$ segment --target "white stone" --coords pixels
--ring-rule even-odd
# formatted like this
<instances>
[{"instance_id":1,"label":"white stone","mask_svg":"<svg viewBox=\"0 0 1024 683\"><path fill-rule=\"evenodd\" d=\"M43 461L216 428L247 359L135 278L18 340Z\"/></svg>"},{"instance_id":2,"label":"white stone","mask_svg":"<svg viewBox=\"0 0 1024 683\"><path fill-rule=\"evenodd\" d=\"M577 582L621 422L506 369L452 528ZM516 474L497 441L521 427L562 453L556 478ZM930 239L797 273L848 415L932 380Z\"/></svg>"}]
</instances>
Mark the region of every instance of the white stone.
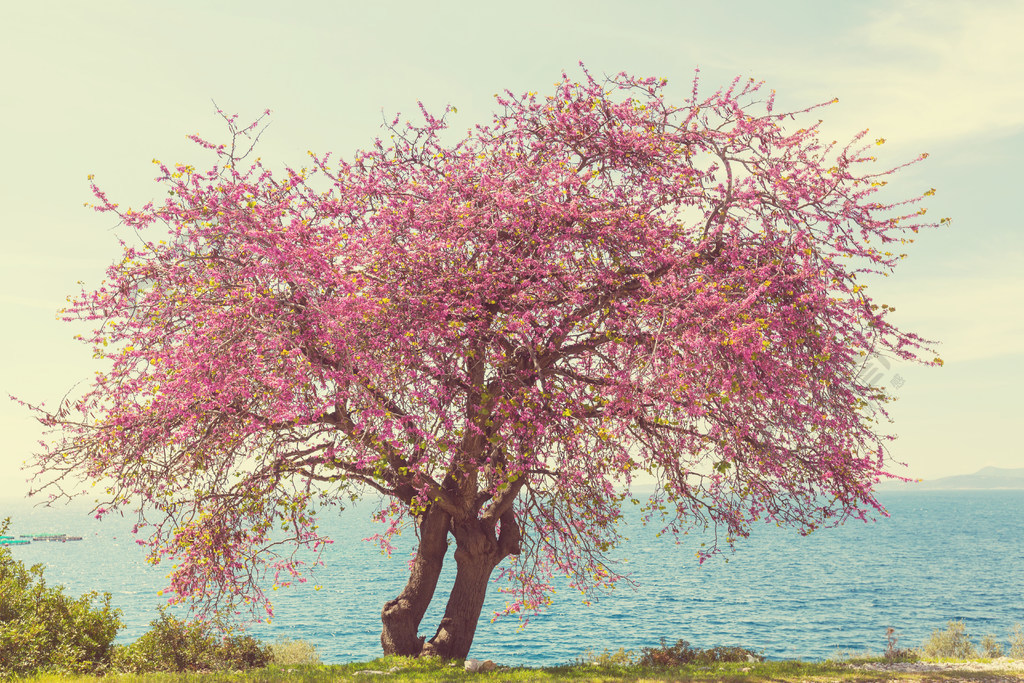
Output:
<instances>
[{"instance_id":1,"label":"white stone","mask_svg":"<svg viewBox=\"0 0 1024 683\"><path fill-rule=\"evenodd\" d=\"M486 660L482 661L474 658L469 658L465 660L464 667L467 672L486 672L494 670L497 666L492 660Z\"/></svg>"}]
</instances>

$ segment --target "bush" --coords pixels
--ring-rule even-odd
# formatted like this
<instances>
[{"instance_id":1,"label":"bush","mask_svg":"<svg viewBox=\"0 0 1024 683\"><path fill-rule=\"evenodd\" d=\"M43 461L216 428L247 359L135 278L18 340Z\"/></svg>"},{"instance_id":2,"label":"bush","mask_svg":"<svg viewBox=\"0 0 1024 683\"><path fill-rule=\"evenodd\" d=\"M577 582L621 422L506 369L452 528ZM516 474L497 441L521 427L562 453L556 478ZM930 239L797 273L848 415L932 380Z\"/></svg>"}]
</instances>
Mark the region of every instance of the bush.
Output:
<instances>
[{"instance_id":1,"label":"bush","mask_svg":"<svg viewBox=\"0 0 1024 683\"><path fill-rule=\"evenodd\" d=\"M161 610L160 618L151 622L151 629L130 645L116 648L113 658L113 667L119 671L131 673L174 672L217 670L235 670L265 667L271 660L271 649L250 636L236 636L220 638L214 635L209 624L201 622L185 622Z\"/></svg>"},{"instance_id":2,"label":"bush","mask_svg":"<svg viewBox=\"0 0 1024 683\"><path fill-rule=\"evenodd\" d=\"M899 635L894 628L890 627L886 629L887 645L884 657L887 662L911 662L919 660L919 655L916 650L909 648L898 648L898 641Z\"/></svg>"},{"instance_id":3,"label":"bush","mask_svg":"<svg viewBox=\"0 0 1024 683\"><path fill-rule=\"evenodd\" d=\"M709 664L727 662L740 662L763 661L763 657L753 651L739 647L715 647L707 649L694 648L686 640L680 640L674 645L668 646L663 638L659 648L643 648L638 664L645 667L669 667L690 664Z\"/></svg>"},{"instance_id":4,"label":"bush","mask_svg":"<svg viewBox=\"0 0 1024 683\"><path fill-rule=\"evenodd\" d=\"M270 647L273 663L281 665L317 665L322 663L316 646L301 640L283 639L272 643Z\"/></svg>"},{"instance_id":5,"label":"bush","mask_svg":"<svg viewBox=\"0 0 1024 683\"><path fill-rule=\"evenodd\" d=\"M949 621L945 631L934 630L929 640L925 642L922 649L924 656L931 658L971 659L979 656L971 640L963 621Z\"/></svg>"},{"instance_id":6,"label":"bush","mask_svg":"<svg viewBox=\"0 0 1024 683\"><path fill-rule=\"evenodd\" d=\"M990 635L983 636L980 644L982 657L991 659L998 658L1003 656L1003 645L997 641L994 636Z\"/></svg>"},{"instance_id":7,"label":"bush","mask_svg":"<svg viewBox=\"0 0 1024 683\"><path fill-rule=\"evenodd\" d=\"M1016 624L1010 638L1010 648L1008 654L1009 657L1016 659L1024 659L1024 631L1020 624Z\"/></svg>"},{"instance_id":8,"label":"bush","mask_svg":"<svg viewBox=\"0 0 1024 683\"><path fill-rule=\"evenodd\" d=\"M130 673L148 673L160 671L236 670L266 667L272 659L272 648L249 636L216 637L209 624L181 621L161 611L161 617L151 623L151 630L129 646L114 646L113 641L122 624L119 610L111 607L111 594L91 592L76 599L66 596L63 587L47 587L40 564L27 569L22 562L14 560L9 549L0 546L0 678L38 673L101 673L110 669ZM289 650L296 659L305 647L302 661L284 663L320 663L313 647L297 641ZM0 536L9 528L9 519L0 523Z\"/></svg>"},{"instance_id":9,"label":"bush","mask_svg":"<svg viewBox=\"0 0 1024 683\"><path fill-rule=\"evenodd\" d=\"M231 636L223 639L220 649L220 660L225 668L235 670L243 670L266 667L272 660L273 656L271 647L264 644L252 636Z\"/></svg>"},{"instance_id":10,"label":"bush","mask_svg":"<svg viewBox=\"0 0 1024 683\"><path fill-rule=\"evenodd\" d=\"M619 648L615 653L606 648L602 652L596 653L591 650L587 650L581 659L576 662L580 665L591 665L608 668L617 667L627 667L632 666L636 663L637 657L633 651Z\"/></svg>"},{"instance_id":11,"label":"bush","mask_svg":"<svg viewBox=\"0 0 1024 683\"><path fill-rule=\"evenodd\" d=\"M46 587L42 564L26 569L21 561L14 560L9 549L0 546L0 676L22 675L45 671L68 673L100 672L109 661L116 633L121 626L120 610L111 608L111 594L91 592L75 599L65 595L63 586ZM5 520L0 526L0 535L6 533L10 520Z\"/></svg>"}]
</instances>

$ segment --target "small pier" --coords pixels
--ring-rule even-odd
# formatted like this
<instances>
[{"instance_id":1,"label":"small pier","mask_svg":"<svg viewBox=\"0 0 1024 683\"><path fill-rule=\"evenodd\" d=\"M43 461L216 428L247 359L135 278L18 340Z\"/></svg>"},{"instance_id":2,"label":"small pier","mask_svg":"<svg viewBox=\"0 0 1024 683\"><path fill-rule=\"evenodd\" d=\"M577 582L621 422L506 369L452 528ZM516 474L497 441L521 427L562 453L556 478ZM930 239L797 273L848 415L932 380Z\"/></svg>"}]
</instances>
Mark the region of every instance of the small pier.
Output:
<instances>
[{"instance_id":1,"label":"small pier","mask_svg":"<svg viewBox=\"0 0 1024 683\"><path fill-rule=\"evenodd\" d=\"M0 536L0 546L24 545L34 542L58 542L62 543L72 541L82 541L84 537L70 535L63 533L40 533L38 534L23 534L18 537L10 536Z\"/></svg>"}]
</instances>

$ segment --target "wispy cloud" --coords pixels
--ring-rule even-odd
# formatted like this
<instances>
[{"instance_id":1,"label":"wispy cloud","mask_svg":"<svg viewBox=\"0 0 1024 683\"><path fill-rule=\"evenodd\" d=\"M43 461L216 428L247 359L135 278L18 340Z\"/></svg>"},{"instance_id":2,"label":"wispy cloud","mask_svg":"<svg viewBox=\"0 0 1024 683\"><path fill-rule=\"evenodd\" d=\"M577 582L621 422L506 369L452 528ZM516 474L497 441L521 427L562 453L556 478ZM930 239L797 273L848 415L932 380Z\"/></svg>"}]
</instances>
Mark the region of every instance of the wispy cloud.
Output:
<instances>
[{"instance_id":1,"label":"wispy cloud","mask_svg":"<svg viewBox=\"0 0 1024 683\"><path fill-rule=\"evenodd\" d=\"M826 121L832 134L842 137L869 126L873 134L883 135L900 145L927 146L975 135L1004 135L1024 129L1024 88L1020 88L1024 43L1020 35L1024 22L1024 2L1000 0L986 2L908 0L880 3L864 14L864 20L837 34L819 37L813 61L808 64L806 44L769 52L759 64L761 74L773 84L785 84L787 93L803 93L805 103L837 95L841 105L827 110Z\"/></svg>"},{"instance_id":2,"label":"wispy cloud","mask_svg":"<svg viewBox=\"0 0 1024 683\"><path fill-rule=\"evenodd\" d=\"M847 71L847 76L860 82L864 91L877 94L882 104L879 127L902 139L937 140L987 133L1005 133L1024 126L1024 89L1019 88L1021 67L1024 63L1024 43L1020 35L1024 20L1024 3L1000 1L988 2L921 2L915 0L896 4L875 11L867 24L854 29L854 42L876 57Z\"/></svg>"}]
</instances>

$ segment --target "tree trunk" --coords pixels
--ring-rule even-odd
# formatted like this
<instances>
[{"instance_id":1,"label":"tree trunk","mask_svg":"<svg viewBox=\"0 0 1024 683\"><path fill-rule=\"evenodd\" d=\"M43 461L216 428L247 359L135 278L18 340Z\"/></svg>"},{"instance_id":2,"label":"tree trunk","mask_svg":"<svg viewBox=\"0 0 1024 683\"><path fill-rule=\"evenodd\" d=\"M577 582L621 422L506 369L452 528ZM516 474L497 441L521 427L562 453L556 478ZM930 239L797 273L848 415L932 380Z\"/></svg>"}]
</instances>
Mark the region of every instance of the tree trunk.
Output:
<instances>
[{"instance_id":1,"label":"tree trunk","mask_svg":"<svg viewBox=\"0 0 1024 683\"><path fill-rule=\"evenodd\" d=\"M520 528L510 512L501 516L501 536L496 538L494 524L475 519L452 524L456 542L455 558L457 565L457 575L443 616L435 636L423 647L423 653L437 655L447 659L463 659L468 656L485 599L488 584L492 571L507 555L520 553Z\"/></svg>"},{"instance_id":2,"label":"tree trunk","mask_svg":"<svg viewBox=\"0 0 1024 683\"><path fill-rule=\"evenodd\" d=\"M420 541L407 584L399 596L385 604L382 613L383 630L380 637L384 655L418 656L423 650L425 637L418 636L419 625L432 599L448 547L447 541L450 525L450 516L437 505L432 505L417 518L420 535Z\"/></svg>"}]
</instances>

